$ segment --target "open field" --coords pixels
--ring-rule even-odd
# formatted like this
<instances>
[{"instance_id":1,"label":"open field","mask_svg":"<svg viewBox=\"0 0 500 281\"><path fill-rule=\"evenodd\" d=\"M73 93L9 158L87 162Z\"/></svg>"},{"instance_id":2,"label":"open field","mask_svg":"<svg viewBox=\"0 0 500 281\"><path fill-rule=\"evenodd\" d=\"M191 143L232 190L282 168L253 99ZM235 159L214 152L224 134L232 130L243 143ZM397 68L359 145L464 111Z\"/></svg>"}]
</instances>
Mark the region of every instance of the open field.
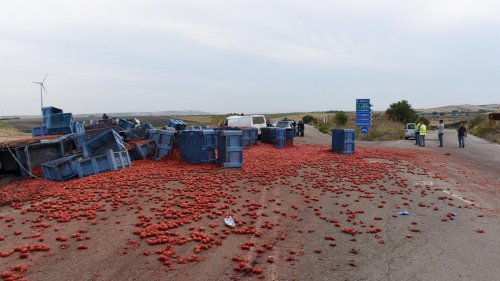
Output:
<instances>
[{"instance_id":1,"label":"open field","mask_svg":"<svg viewBox=\"0 0 500 281\"><path fill-rule=\"evenodd\" d=\"M498 267L500 248L491 246L499 244L500 180L500 155L497 147L468 141L466 150L451 147L453 140L447 132L445 151L432 147L435 138L430 136L427 148L415 148L411 141L385 142L359 142L355 155L332 154L329 150L330 137L307 125L306 137L296 139L296 146L279 150L268 144L261 144L245 150L243 169L224 169L214 165L191 165L179 161L177 153L170 159L157 162L149 160L135 161L130 169L60 183L34 179L5 183L0 192L0 272L32 280L347 280L494 280L500 273ZM222 219L231 214L237 224L235 228L225 226ZM402 211L408 211L409 215L397 215Z\"/></svg>"}]
</instances>

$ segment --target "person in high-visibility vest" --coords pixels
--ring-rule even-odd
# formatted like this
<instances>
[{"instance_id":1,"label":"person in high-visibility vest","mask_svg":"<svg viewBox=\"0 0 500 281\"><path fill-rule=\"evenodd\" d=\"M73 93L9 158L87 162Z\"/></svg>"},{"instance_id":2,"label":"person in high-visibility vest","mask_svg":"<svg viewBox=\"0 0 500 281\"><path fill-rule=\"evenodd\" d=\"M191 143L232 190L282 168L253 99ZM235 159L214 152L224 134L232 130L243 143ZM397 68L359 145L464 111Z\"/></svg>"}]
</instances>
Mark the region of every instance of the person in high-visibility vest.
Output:
<instances>
[{"instance_id":1,"label":"person in high-visibility vest","mask_svg":"<svg viewBox=\"0 0 500 281\"><path fill-rule=\"evenodd\" d=\"M416 123L415 130L415 145L420 145L419 138L420 138L420 134L419 132L421 124L419 120L416 120L415 123Z\"/></svg>"},{"instance_id":2,"label":"person in high-visibility vest","mask_svg":"<svg viewBox=\"0 0 500 281\"><path fill-rule=\"evenodd\" d=\"M423 122L420 127L420 140L419 138L420 145L421 147L425 147L425 142L426 130L426 126Z\"/></svg>"}]
</instances>

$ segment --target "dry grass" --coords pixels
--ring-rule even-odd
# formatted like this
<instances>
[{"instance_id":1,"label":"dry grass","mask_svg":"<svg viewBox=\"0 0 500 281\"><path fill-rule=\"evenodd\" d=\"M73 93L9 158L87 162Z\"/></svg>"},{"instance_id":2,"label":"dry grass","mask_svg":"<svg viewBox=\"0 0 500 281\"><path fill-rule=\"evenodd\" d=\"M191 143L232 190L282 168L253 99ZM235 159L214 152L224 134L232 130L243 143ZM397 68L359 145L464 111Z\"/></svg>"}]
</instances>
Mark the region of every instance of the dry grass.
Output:
<instances>
[{"instance_id":1,"label":"dry grass","mask_svg":"<svg viewBox=\"0 0 500 281\"><path fill-rule=\"evenodd\" d=\"M478 117L471 121L469 129L469 133L476 136L484 139L490 141L497 143L500 143L500 121L489 121L486 116L481 116L483 117Z\"/></svg>"},{"instance_id":2,"label":"dry grass","mask_svg":"<svg viewBox=\"0 0 500 281\"><path fill-rule=\"evenodd\" d=\"M0 142L3 142L31 136L31 134L23 133L16 130L12 128L12 127L9 123L2 121L0 121Z\"/></svg>"}]
</instances>

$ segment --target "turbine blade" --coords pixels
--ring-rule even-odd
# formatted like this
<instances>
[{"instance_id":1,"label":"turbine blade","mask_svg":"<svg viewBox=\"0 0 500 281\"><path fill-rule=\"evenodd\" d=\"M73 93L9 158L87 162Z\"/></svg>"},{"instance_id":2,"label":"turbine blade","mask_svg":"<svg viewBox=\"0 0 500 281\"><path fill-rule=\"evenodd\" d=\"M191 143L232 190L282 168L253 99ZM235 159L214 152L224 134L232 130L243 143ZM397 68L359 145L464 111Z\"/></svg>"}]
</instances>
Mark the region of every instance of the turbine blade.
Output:
<instances>
[{"instance_id":1,"label":"turbine blade","mask_svg":"<svg viewBox=\"0 0 500 281\"><path fill-rule=\"evenodd\" d=\"M41 84L42 87L46 94L48 95L48 93L43 84Z\"/></svg>"},{"instance_id":2,"label":"turbine blade","mask_svg":"<svg viewBox=\"0 0 500 281\"><path fill-rule=\"evenodd\" d=\"M47 77L48 75L48 73L47 73L42 82L43 83Z\"/></svg>"}]
</instances>

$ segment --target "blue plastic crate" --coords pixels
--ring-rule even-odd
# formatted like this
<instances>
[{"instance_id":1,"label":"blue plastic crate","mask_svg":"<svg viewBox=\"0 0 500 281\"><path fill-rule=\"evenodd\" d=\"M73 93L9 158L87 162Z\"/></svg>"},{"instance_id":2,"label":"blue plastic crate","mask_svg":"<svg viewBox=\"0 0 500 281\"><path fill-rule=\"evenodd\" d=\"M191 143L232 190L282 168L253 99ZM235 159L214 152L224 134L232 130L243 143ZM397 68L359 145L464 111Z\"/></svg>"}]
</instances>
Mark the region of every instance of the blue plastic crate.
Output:
<instances>
[{"instance_id":1,"label":"blue plastic crate","mask_svg":"<svg viewBox=\"0 0 500 281\"><path fill-rule=\"evenodd\" d=\"M149 123L144 123L132 129L131 132L136 135L142 138L147 138L148 136L148 130L155 129L153 125Z\"/></svg>"},{"instance_id":2,"label":"blue plastic crate","mask_svg":"<svg viewBox=\"0 0 500 281\"><path fill-rule=\"evenodd\" d=\"M120 136L114 130L109 129L93 139L89 141L87 141L83 147L83 152L85 157L92 157L101 155L105 154L108 149L110 149L116 152L118 151L125 150L124 144Z\"/></svg>"},{"instance_id":3,"label":"blue plastic crate","mask_svg":"<svg viewBox=\"0 0 500 281\"><path fill-rule=\"evenodd\" d=\"M73 132L79 134L81 134L85 132L84 124L81 122L75 122L73 125Z\"/></svg>"},{"instance_id":4,"label":"blue plastic crate","mask_svg":"<svg viewBox=\"0 0 500 281\"><path fill-rule=\"evenodd\" d=\"M216 161L215 156L215 137L214 130L191 130L189 131L181 131L180 133L179 150L180 148L181 159L190 163L194 164L213 163Z\"/></svg>"},{"instance_id":5,"label":"blue plastic crate","mask_svg":"<svg viewBox=\"0 0 500 281\"><path fill-rule=\"evenodd\" d=\"M171 127L176 129L176 130L180 131L185 129L187 125L183 120L174 119L170 119L168 124L167 127Z\"/></svg>"},{"instance_id":6,"label":"blue plastic crate","mask_svg":"<svg viewBox=\"0 0 500 281\"><path fill-rule=\"evenodd\" d=\"M73 133L73 129L72 126L67 126L69 127L63 127L51 128L47 128L47 135L62 135L69 134Z\"/></svg>"},{"instance_id":7,"label":"blue plastic crate","mask_svg":"<svg viewBox=\"0 0 500 281\"><path fill-rule=\"evenodd\" d=\"M43 126L47 126L51 115L56 114L63 113L63 110L55 107L43 107L42 110L43 122Z\"/></svg>"},{"instance_id":8,"label":"blue plastic crate","mask_svg":"<svg viewBox=\"0 0 500 281\"><path fill-rule=\"evenodd\" d=\"M73 166L73 160L82 155L72 155L74 156L65 157L60 159L47 162L42 165L43 174L46 179L57 181L64 181L73 177L77 177L77 173Z\"/></svg>"},{"instance_id":9,"label":"blue plastic crate","mask_svg":"<svg viewBox=\"0 0 500 281\"><path fill-rule=\"evenodd\" d=\"M33 127L32 130L32 136L43 136L48 134L47 129L47 127L46 126L42 126L40 127Z\"/></svg>"},{"instance_id":10,"label":"blue plastic crate","mask_svg":"<svg viewBox=\"0 0 500 281\"><path fill-rule=\"evenodd\" d=\"M348 129L344 130L338 129L333 129L332 132L332 150L334 153L353 154L355 150L355 131L353 130Z\"/></svg>"},{"instance_id":11,"label":"blue plastic crate","mask_svg":"<svg viewBox=\"0 0 500 281\"><path fill-rule=\"evenodd\" d=\"M243 147L246 148L250 147L252 143L252 139L251 134L252 136L252 129L254 128L241 128L242 133L242 137Z\"/></svg>"},{"instance_id":12,"label":"blue plastic crate","mask_svg":"<svg viewBox=\"0 0 500 281\"><path fill-rule=\"evenodd\" d=\"M71 135L71 139L73 140L76 147L78 148L82 148L85 143L85 134L83 133L78 133L80 134L75 134Z\"/></svg>"},{"instance_id":13,"label":"blue plastic crate","mask_svg":"<svg viewBox=\"0 0 500 281\"><path fill-rule=\"evenodd\" d=\"M256 128L250 128L250 142L253 146L254 145L258 144L258 136L259 130Z\"/></svg>"},{"instance_id":14,"label":"blue plastic crate","mask_svg":"<svg viewBox=\"0 0 500 281\"><path fill-rule=\"evenodd\" d=\"M295 134L295 130L292 128L286 128L286 141L288 145L293 145L294 141Z\"/></svg>"},{"instance_id":15,"label":"blue plastic crate","mask_svg":"<svg viewBox=\"0 0 500 281\"><path fill-rule=\"evenodd\" d=\"M220 131L217 136L217 140L218 144L217 149L217 153L218 157L217 162L225 167L242 167L243 163L243 148L242 131Z\"/></svg>"},{"instance_id":16,"label":"blue plastic crate","mask_svg":"<svg viewBox=\"0 0 500 281\"><path fill-rule=\"evenodd\" d=\"M129 155L127 151L121 151L115 152L111 150L107 150L106 154L90 158L84 159L79 159L74 161L73 164L75 170L77 174L80 178L104 172L118 170L130 167L131 165L131 161Z\"/></svg>"},{"instance_id":17,"label":"blue plastic crate","mask_svg":"<svg viewBox=\"0 0 500 281\"><path fill-rule=\"evenodd\" d=\"M156 143L157 147L163 149L171 149L174 139L174 132L166 130L155 130L155 131L149 134L149 137L153 139Z\"/></svg>"},{"instance_id":18,"label":"blue plastic crate","mask_svg":"<svg viewBox=\"0 0 500 281\"><path fill-rule=\"evenodd\" d=\"M164 158L166 158L170 157L171 149L172 148L157 148L155 154L153 158L156 161L158 161Z\"/></svg>"},{"instance_id":19,"label":"blue plastic crate","mask_svg":"<svg viewBox=\"0 0 500 281\"><path fill-rule=\"evenodd\" d=\"M154 140L150 140L141 144L135 144L133 148L129 151L130 156L132 160L137 160L146 159L150 157L155 155L156 151L156 145Z\"/></svg>"},{"instance_id":20,"label":"blue plastic crate","mask_svg":"<svg viewBox=\"0 0 500 281\"><path fill-rule=\"evenodd\" d=\"M267 143L273 144L275 143L276 135L276 128L274 127L264 127L266 128L261 128L261 138L262 142Z\"/></svg>"},{"instance_id":21,"label":"blue plastic crate","mask_svg":"<svg viewBox=\"0 0 500 281\"><path fill-rule=\"evenodd\" d=\"M59 113L55 114L49 115L47 127L48 129L52 128L71 127L71 131L73 128L74 121L72 113Z\"/></svg>"},{"instance_id":22,"label":"blue plastic crate","mask_svg":"<svg viewBox=\"0 0 500 281\"><path fill-rule=\"evenodd\" d=\"M275 147L278 148L285 148L286 146L286 129L284 128L275 128Z\"/></svg>"},{"instance_id":23,"label":"blue plastic crate","mask_svg":"<svg viewBox=\"0 0 500 281\"><path fill-rule=\"evenodd\" d=\"M134 123L123 119L119 119L117 123L119 127L123 129L124 130L131 130L134 126L135 125Z\"/></svg>"},{"instance_id":24,"label":"blue plastic crate","mask_svg":"<svg viewBox=\"0 0 500 281\"><path fill-rule=\"evenodd\" d=\"M115 126L115 127L102 128L89 130L85 130L84 135L85 135L85 139L86 141L90 141L94 139L103 133L109 130L113 130L116 132L120 131L120 128Z\"/></svg>"}]
</instances>

